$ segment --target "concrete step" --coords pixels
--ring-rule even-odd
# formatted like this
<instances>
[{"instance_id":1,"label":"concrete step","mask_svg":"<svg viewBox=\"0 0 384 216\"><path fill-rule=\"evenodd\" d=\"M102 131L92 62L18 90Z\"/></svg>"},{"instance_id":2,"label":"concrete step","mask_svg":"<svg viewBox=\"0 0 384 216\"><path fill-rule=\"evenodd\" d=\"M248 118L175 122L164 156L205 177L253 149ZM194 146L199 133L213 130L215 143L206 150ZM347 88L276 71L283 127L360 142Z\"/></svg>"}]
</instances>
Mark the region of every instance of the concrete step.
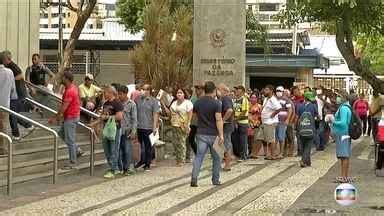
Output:
<instances>
[{"instance_id":1,"label":"concrete step","mask_svg":"<svg viewBox=\"0 0 384 216\"><path fill-rule=\"evenodd\" d=\"M50 177L54 174L53 173L50 169L50 171L43 172L32 174L14 177L13 180L13 184L21 183L24 182L32 180L41 178ZM76 173L76 171L72 170L65 170L59 169L58 171L59 175L69 174L72 173ZM79 164L78 170L82 170L89 169L89 162L85 163L83 163ZM95 166L101 166L107 163L105 160L97 160L99 161L95 161ZM0 178L0 186L2 187L6 186L6 178Z\"/></svg>"},{"instance_id":2,"label":"concrete step","mask_svg":"<svg viewBox=\"0 0 384 216\"><path fill-rule=\"evenodd\" d=\"M44 158L27 161L21 162L17 162L13 164L13 175L16 176L20 176L39 173L46 172L50 170L53 170L53 158L51 157L46 157L48 158ZM84 151L84 153L82 157L78 158L78 162L81 163L88 163L89 165L90 159L90 151ZM59 155L58 160L58 166L59 168L64 166L68 161L68 154L64 155ZM102 149L99 149L95 150L95 160L102 160L106 157L104 157L104 152ZM7 175L7 165L1 165L0 168L0 178L8 176Z\"/></svg>"},{"instance_id":3,"label":"concrete step","mask_svg":"<svg viewBox=\"0 0 384 216\"><path fill-rule=\"evenodd\" d=\"M48 136L31 137L27 137L21 140L16 142L15 140L13 143L13 150L32 149L37 147L48 146L52 146L53 148L53 143L54 139L52 135L46 135ZM86 141L90 142L90 134L78 133L76 135L76 141L78 142L82 142ZM63 140L59 137L58 140L59 145L61 144L65 144Z\"/></svg>"},{"instance_id":4,"label":"concrete step","mask_svg":"<svg viewBox=\"0 0 384 216\"><path fill-rule=\"evenodd\" d=\"M13 160L15 163L18 162L23 162L27 161L32 160L49 157L53 157L53 145L51 142L51 144L33 148L16 150L13 153ZM79 142L77 143L83 151L91 149L90 148L90 142L88 141L82 141L84 142ZM64 144L59 144L59 148L58 155L63 155L67 154L67 146ZM6 164L7 162L7 155L1 155L0 158L0 165L2 164ZM102 147L101 143L95 143L95 149L102 149Z\"/></svg>"}]
</instances>

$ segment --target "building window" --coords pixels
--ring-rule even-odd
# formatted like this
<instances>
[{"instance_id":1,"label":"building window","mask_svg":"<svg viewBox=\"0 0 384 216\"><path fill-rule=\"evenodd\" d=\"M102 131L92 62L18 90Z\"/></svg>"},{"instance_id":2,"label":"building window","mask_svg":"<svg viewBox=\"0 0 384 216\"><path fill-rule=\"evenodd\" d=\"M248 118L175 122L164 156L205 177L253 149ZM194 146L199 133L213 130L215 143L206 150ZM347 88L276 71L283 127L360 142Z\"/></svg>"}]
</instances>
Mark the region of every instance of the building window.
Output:
<instances>
[{"instance_id":1,"label":"building window","mask_svg":"<svg viewBox=\"0 0 384 216\"><path fill-rule=\"evenodd\" d=\"M70 17L70 12L68 12L67 17Z\"/></svg>"},{"instance_id":2,"label":"building window","mask_svg":"<svg viewBox=\"0 0 384 216\"><path fill-rule=\"evenodd\" d=\"M40 24L40 28L48 28L48 24Z\"/></svg>"},{"instance_id":3,"label":"building window","mask_svg":"<svg viewBox=\"0 0 384 216\"><path fill-rule=\"evenodd\" d=\"M96 29L97 28L98 29L102 29L103 28L102 23L97 23Z\"/></svg>"},{"instance_id":4,"label":"building window","mask_svg":"<svg viewBox=\"0 0 384 216\"><path fill-rule=\"evenodd\" d=\"M51 13L51 17L58 17L60 15L57 13Z\"/></svg>"},{"instance_id":5,"label":"building window","mask_svg":"<svg viewBox=\"0 0 384 216\"><path fill-rule=\"evenodd\" d=\"M52 23L51 28L59 28L59 24L53 24Z\"/></svg>"},{"instance_id":6,"label":"building window","mask_svg":"<svg viewBox=\"0 0 384 216\"><path fill-rule=\"evenodd\" d=\"M259 11L278 11L278 4L268 3L263 3L259 4Z\"/></svg>"},{"instance_id":7,"label":"building window","mask_svg":"<svg viewBox=\"0 0 384 216\"><path fill-rule=\"evenodd\" d=\"M62 28L65 28L67 26L64 24L62 24Z\"/></svg>"},{"instance_id":8,"label":"building window","mask_svg":"<svg viewBox=\"0 0 384 216\"><path fill-rule=\"evenodd\" d=\"M67 28L70 28L70 23L68 23L67 26Z\"/></svg>"},{"instance_id":9,"label":"building window","mask_svg":"<svg viewBox=\"0 0 384 216\"><path fill-rule=\"evenodd\" d=\"M88 24L88 28L91 29L93 29L93 24Z\"/></svg>"}]
</instances>

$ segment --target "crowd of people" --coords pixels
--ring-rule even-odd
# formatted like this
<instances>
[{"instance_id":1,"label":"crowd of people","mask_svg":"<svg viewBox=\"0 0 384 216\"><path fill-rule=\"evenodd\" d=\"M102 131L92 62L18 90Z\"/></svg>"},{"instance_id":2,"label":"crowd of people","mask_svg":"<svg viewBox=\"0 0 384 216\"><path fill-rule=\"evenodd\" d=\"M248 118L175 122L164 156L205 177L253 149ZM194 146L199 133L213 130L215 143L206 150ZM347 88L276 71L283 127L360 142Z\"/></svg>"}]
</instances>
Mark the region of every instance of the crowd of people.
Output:
<instances>
[{"instance_id":1,"label":"crowd of people","mask_svg":"<svg viewBox=\"0 0 384 216\"><path fill-rule=\"evenodd\" d=\"M182 166L186 163L191 162L194 155L191 183L192 188L198 186L198 177L205 155L209 149L212 156L212 184L220 185L220 170L230 171L234 160L241 162L262 157L266 160L279 160L285 157L301 157L300 166L304 168L312 166L311 155L312 150L324 151L330 142L336 141L336 153L341 162L341 175L334 180L341 183L355 180L349 175L349 160L351 153L350 125L355 113L362 121L363 135L377 134L378 122L381 118L381 109L383 99L375 91L370 104L363 93L358 96L352 91L348 94L342 90L319 87L314 88L294 86L290 88L279 86L266 85L264 89L247 89L242 85L231 88L223 84L216 85L212 81L198 82L192 89L176 88L169 88L158 98L149 84L139 85L131 93L125 84L112 84L102 88L95 85L91 74L86 75L82 84L77 87L74 83L74 77L70 70L65 70L62 83L65 87L62 97L62 102L57 115L49 119L49 123L62 122L62 128L59 133L67 145L69 152L69 163L63 168L72 170L78 166L77 157L82 155L81 149L76 145L76 126L80 119L80 106L100 114L100 119L85 117L90 126L102 125L101 140L109 167L104 176L106 178L112 178L121 174L130 175L142 167L148 172L151 168L151 163L156 156L151 137L159 134L159 119L169 120L171 133L169 140L173 143L176 166ZM17 112L27 111L25 99L29 94L44 104L45 97L38 98L35 89L26 87L21 69L12 62L10 51L0 52L0 73L1 87L0 105L8 107ZM41 63L38 54L33 54L33 65L27 68L25 79L35 85L46 87L54 74ZM29 131L33 131L34 127L28 123L9 115L14 140L21 140L17 124L20 124ZM134 161L132 143L136 141L140 143L141 149L138 161ZM5 131L6 125L4 120L8 118L7 112L0 112L0 130ZM5 153L5 147L0 145L1 154Z\"/></svg>"}]
</instances>

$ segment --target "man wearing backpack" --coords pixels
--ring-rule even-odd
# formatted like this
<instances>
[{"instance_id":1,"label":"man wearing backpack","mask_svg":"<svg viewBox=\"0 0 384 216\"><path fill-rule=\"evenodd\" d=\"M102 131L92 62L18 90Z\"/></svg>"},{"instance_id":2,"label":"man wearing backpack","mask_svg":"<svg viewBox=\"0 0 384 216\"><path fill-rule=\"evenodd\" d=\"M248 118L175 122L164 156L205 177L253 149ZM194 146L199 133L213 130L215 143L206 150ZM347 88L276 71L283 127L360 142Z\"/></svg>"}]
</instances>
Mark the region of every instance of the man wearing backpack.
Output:
<instances>
[{"instance_id":1,"label":"man wearing backpack","mask_svg":"<svg viewBox=\"0 0 384 216\"><path fill-rule=\"evenodd\" d=\"M315 125L315 120L318 116L318 110L314 93L310 91L304 93L305 102L298 107L298 113L299 118L297 132L298 130L298 138L300 139L300 143L302 151L302 159L300 162L300 166L303 167L311 166L311 149L314 142L315 130L316 130Z\"/></svg>"},{"instance_id":2,"label":"man wearing backpack","mask_svg":"<svg viewBox=\"0 0 384 216\"><path fill-rule=\"evenodd\" d=\"M350 126L352 115L352 109L349 103L347 93L341 91L339 94L342 102L338 110L335 115L335 119L332 126L332 130L334 134L336 143L336 153L337 157L340 161L341 167L341 176L336 178L336 183L344 183L353 181L349 176L349 159L351 156L351 139L349 133Z\"/></svg>"}]
</instances>

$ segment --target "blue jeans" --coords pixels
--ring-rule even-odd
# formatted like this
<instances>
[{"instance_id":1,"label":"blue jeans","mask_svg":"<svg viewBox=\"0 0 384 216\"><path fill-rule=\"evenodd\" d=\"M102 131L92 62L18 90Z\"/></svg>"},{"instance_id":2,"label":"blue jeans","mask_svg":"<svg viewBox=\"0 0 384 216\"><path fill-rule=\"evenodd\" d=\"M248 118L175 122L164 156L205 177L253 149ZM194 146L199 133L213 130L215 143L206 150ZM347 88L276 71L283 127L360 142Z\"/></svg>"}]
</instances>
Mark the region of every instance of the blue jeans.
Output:
<instances>
[{"instance_id":1,"label":"blue jeans","mask_svg":"<svg viewBox=\"0 0 384 216\"><path fill-rule=\"evenodd\" d=\"M118 164L119 154L120 134L120 129L117 129L116 134L115 140L112 140L105 138L102 139L103 148L104 150L105 156L110 167L111 171L118 171L119 169Z\"/></svg>"},{"instance_id":2,"label":"blue jeans","mask_svg":"<svg viewBox=\"0 0 384 216\"><path fill-rule=\"evenodd\" d=\"M76 119L68 119L64 120L64 122L58 133L59 135L64 141L68 147L69 155L69 159L71 163L76 163L77 161L77 150L78 148L75 142L76 134L76 128L78 121L79 123L79 118L74 118Z\"/></svg>"},{"instance_id":3,"label":"blue jeans","mask_svg":"<svg viewBox=\"0 0 384 216\"><path fill-rule=\"evenodd\" d=\"M122 171L126 171L130 169L130 165L131 165L133 161L132 158L132 145L131 141L125 133L123 135L122 133L120 140L119 159L119 169Z\"/></svg>"},{"instance_id":4,"label":"blue jeans","mask_svg":"<svg viewBox=\"0 0 384 216\"><path fill-rule=\"evenodd\" d=\"M213 162L212 171L212 183L219 183L220 179L221 160L219 154L214 150L213 145L215 141L216 137L217 136L203 135L197 134L196 137L197 148L197 152L193 163L192 176L191 181L193 182L197 182L197 181L199 174L205 155L209 148L212 158Z\"/></svg>"},{"instance_id":5,"label":"blue jeans","mask_svg":"<svg viewBox=\"0 0 384 216\"><path fill-rule=\"evenodd\" d=\"M285 141L286 135L287 125L284 123L279 122L277 125L275 133L276 141L279 143L284 143Z\"/></svg>"}]
</instances>

